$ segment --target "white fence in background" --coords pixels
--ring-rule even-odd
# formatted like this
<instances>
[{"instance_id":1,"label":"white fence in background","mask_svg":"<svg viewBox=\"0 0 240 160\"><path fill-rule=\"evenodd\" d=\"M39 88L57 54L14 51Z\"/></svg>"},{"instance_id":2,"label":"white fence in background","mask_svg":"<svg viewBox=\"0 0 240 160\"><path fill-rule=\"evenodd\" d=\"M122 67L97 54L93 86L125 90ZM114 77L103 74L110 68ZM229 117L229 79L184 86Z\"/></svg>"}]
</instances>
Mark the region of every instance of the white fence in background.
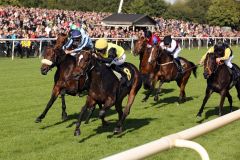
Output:
<instances>
[{"instance_id":1,"label":"white fence in background","mask_svg":"<svg viewBox=\"0 0 240 160\"><path fill-rule=\"evenodd\" d=\"M198 152L203 160L209 160L209 157L205 149L200 145L194 142L189 140L193 139L222 127L237 120L240 120L240 110L238 110L223 116L207 122L196 126L177 133L169 135L160 139L151 142L131 149L117 154L115 155L104 158L101 160L137 160L145 158L156 154L162 151L170 149L176 147L183 147L192 149Z\"/></svg>"},{"instance_id":2,"label":"white fence in background","mask_svg":"<svg viewBox=\"0 0 240 160\"><path fill-rule=\"evenodd\" d=\"M187 48L190 50L192 48L198 47L198 49L201 47L207 47L207 48L212 45L218 43L216 42L220 40L224 41L223 40L228 42L230 46L235 45L238 47L240 41L240 37L206 37L202 38L194 37L174 37L174 39L178 40L178 41L183 49L186 48ZM5 41L12 42L12 59L14 59L14 55L15 43L21 41L25 40L29 40L40 43L39 44L39 57L41 57L43 48L42 46L43 42L49 42L54 41L57 39L55 38L38 38L34 39L0 39L0 43ZM114 42L118 44L124 42L125 42L129 43L130 49L133 49L134 45L135 38L106 38L109 40ZM99 38L92 38L93 42L94 41ZM163 37L160 38L163 39Z\"/></svg>"}]
</instances>

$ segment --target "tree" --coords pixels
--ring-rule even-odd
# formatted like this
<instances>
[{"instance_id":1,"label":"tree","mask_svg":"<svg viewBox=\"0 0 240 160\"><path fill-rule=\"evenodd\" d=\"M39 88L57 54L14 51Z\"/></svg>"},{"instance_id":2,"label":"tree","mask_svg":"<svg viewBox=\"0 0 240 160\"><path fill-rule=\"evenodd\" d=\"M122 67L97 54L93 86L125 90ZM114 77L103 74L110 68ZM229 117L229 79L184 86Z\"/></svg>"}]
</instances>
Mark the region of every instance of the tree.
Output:
<instances>
[{"instance_id":1,"label":"tree","mask_svg":"<svg viewBox=\"0 0 240 160\"><path fill-rule=\"evenodd\" d=\"M164 18L171 19L179 19L187 21L191 21L193 13L193 11L189 6L188 7L184 1L179 1L169 7L167 11L166 13L165 11Z\"/></svg>"},{"instance_id":2,"label":"tree","mask_svg":"<svg viewBox=\"0 0 240 160\"><path fill-rule=\"evenodd\" d=\"M208 20L210 25L214 25L225 26L235 27L239 26L240 15L239 8L239 2L237 2L234 0L212 0L212 3L207 13L207 20Z\"/></svg>"},{"instance_id":3,"label":"tree","mask_svg":"<svg viewBox=\"0 0 240 160\"><path fill-rule=\"evenodd\" d=\"M168 6L166 2L163 0L133 0L126 9L127 12L130 13L146 14L152 16L159 16L163 15L163 14L166 10Z\"/></svg>"},{"instance_id":4,"label":"tree","mask_svg":"<svg viewBox=\"0 0 240 160\"><path fill-rule=\"evenodd\" d=\"M186 5L192 9L191 20L194 22L202 23L202 24L207 22L206 17L207 12L206 12L211 4L211 0L186 0Z\"/></svg>"}]
</instances>

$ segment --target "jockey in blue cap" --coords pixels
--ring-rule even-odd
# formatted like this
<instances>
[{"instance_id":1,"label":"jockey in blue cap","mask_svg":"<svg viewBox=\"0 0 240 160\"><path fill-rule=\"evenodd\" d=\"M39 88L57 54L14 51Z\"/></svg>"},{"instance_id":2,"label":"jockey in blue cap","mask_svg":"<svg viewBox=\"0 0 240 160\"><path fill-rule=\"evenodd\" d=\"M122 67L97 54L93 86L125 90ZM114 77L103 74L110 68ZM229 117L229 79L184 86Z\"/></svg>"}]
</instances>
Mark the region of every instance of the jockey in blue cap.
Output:
<instances>
[{"instance_id":1,"label":"jockey in blue cap","mask_svg":"<svg viewBox=\"0 0 240 160\"><path fill-rule=\"evenodd\" d=\"M89 49L93 49L93 46L92 41L85 31L83 31L85 30L81 28L79 29L74 29L70 31L70 38L67 43L63 46L63 50L65 50L65 53L68 54L75 55L75 54L80 52L83 48ZM70 48L71 48L71 50L66 50Z\"/></svg>"}]
</instances>

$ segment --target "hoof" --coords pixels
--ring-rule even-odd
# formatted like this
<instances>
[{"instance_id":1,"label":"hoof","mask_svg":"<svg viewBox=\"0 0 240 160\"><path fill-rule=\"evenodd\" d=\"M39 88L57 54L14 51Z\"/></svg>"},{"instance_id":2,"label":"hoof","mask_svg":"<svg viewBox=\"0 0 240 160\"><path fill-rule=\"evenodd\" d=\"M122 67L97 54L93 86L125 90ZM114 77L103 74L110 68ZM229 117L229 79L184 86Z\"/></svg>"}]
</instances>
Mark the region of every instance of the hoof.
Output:
<instances>
[{"instance_id":1,"label":"hoof","mask_svg":"<svg viewBox=\"0 0 240 160\"><path fill-rule=\"evenodd\" d=\"M158 96L155 96L154 98L154 102L155 100L156 102L159 100Z\"/></svg>"},{"instance_id":2,"label":"hoof","mask_svg":"<svg viewBox=\"0 0 240 160\"><path fill-rule=\"evenodd\" d=\"M196 116L197 118L201 118L201 114L199 112Z\"/></svg>"},{"instance_id":3,"label":"hoof","mask_svg":"<svg viewBox=\"0 0 240 160\"><path fill-rule=\"evenodd\" d=\"M122 127L116 127L113 132L115 135L118 134L122 133Z\"/></svg>"},{"instance_id":4,"label":"hoof","mask_svg":"<svg viewBox=\"0 0 240 160\"><path fill-rule=\"evenodd\" d=\"M62 121L66 121L68 118L66 113L62 115Z\"/></svg>"},{"instance_id":5,"label":"hoof","mask_svg":"<svg viewBox=\"0 0 240 160\"><path fill-rule=\"evenodd\" d=\"M76 130L75 129L74 136L78 136L82 133L80 133L80 129Z\"/></svg>"},{"instance_id":6,"label":"hoof","mask_svg":"<svg viewBox=\"0 0 240 160\"><path fill-rule=\"evenodd\" d=\"M104 110L100 110L102 111L99 111L99 117L103 117L105 115L105 111Z\"/></svg>"},{"instance_id":7,"label":"hoof","mask_svg":"<svg viewBox=\"0 0 240 160\"><path fill-rule=\"evenodd\" d=\"M35 123L39 123L43 120L42 119L38 117L35 121Z\"/></svg>"}]
</instances>

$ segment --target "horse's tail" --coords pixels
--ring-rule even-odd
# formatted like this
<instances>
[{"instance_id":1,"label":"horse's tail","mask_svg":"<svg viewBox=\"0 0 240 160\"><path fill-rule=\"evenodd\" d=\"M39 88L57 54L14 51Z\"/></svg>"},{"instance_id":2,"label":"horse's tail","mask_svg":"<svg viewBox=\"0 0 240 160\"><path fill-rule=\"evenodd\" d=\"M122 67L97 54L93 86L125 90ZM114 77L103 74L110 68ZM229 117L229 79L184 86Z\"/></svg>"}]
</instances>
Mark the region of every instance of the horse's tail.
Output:
<instances>
[{"instance_id":1,"label":"horse's tail","mask_svg":"<svg viewBox=\"0 0 240 160\"><path fill-rule=\"evenodd\" d=\"M192 62L189 61L190 65L191 65L192 71L194 75L195 78L197 78L197 65L196 65Z\"/></svg>"}]
</instances>

